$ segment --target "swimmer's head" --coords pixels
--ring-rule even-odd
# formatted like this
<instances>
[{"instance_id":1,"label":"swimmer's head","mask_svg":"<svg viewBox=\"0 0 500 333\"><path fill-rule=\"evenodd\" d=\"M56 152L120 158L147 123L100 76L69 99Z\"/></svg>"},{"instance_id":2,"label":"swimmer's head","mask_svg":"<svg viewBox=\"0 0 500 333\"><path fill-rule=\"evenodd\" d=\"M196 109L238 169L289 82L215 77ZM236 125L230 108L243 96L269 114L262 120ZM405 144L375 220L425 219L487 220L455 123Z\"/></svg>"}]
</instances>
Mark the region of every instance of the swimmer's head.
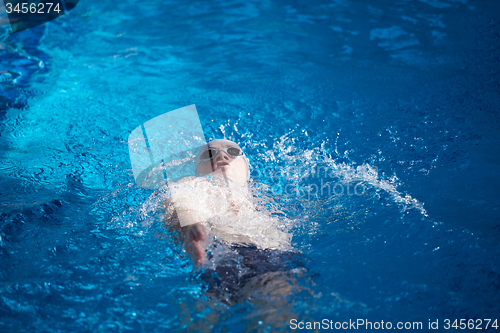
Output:
<instances>
[{"instance_id":1,"label":"swimmer's head","mask_svg":"<svg viewBox=\"0 0 500 333\"><path fill-rule=\"evenodd\" d=\"M241 185L247 184L250 176L249 165L248 160L239 145L232 141L224 139L218 139L209 142L202 148L196 158L196 167L195 172L197 175L202 174L208 174L216 172L220 172L234 183Z\"/></svg>"}]
</instances>

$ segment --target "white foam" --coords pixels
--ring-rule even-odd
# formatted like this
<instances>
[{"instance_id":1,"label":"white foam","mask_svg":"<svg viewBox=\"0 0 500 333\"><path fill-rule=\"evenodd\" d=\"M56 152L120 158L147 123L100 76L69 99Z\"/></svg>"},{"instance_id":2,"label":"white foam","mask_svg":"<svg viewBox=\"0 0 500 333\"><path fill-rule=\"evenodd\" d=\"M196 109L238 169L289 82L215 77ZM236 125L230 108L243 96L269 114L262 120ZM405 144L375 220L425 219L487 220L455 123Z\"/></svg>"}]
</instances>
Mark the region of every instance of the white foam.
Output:
<instances>
[{"instance_id":1,"label":"white foam","mask_svg":"<svg viewBox=\"0 0 500 333\"><path fill-rule=\"evenodd\" d=\"M327 153L324 141L318 148L298 150L293 145L294 138L288 138L293 131L284 135L276 142L273 150L265 152L264 158L285 162L286 167L275 170L275 174L280 173L281 175L285 174L286 180L292 184L303 187L309 178L320 177L318 170L327 172L330 177L337 178L344 184L355 182L359 182L384 191L390 195L395 203L400 206L403 210L412 209L417 209L423 216L429 216L424 208L424 204L411 196L398 190L400 182L396 174L389 178L379 174L377 167L366 163L359 165L351 165L344 162L338 162ZM273 155L276 150L278 152L278 156Z\"/></svg>"}]
</instances>

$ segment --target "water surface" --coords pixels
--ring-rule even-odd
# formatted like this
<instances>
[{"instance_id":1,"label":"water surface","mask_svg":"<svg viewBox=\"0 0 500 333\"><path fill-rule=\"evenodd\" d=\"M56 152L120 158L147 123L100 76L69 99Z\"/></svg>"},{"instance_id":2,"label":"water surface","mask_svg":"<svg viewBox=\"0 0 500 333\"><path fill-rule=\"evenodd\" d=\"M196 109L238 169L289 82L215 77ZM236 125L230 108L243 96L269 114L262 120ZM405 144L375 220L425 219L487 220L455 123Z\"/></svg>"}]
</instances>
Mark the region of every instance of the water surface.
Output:
<instances>
[{"instance_id":1,"label":"water surface","mask_svg":"<svg viewBox=\"0 0 500 333\"><path fill-rule=\"evenodd\" d=\"M4 38L0 50L1 72L0 197L0 326L3 331L51 331L160 332L174 330L245 332L289 329L288 319L341 321L364 318L374 321L420 321L469 318L492 318L499 313L499 156L499 6L494 2L462 0L381 1L278 1L112 2L83 1L67 15L45 25ZM150 191L135 186L128 156L127 138L130 132L142 123L168 111L196 103L207 139L226 137L240 143L253 165L252 182L271 186L277 207L295 222L293 245L307 257L307 274L294 282L304 291L293 294L286 309L276 315L282 304L266 295L254 294L256 299L231 306L205 295L206 284L193 273L191 264L172 234L161 225L162 213Z\"/></svg>"}]
</instances>

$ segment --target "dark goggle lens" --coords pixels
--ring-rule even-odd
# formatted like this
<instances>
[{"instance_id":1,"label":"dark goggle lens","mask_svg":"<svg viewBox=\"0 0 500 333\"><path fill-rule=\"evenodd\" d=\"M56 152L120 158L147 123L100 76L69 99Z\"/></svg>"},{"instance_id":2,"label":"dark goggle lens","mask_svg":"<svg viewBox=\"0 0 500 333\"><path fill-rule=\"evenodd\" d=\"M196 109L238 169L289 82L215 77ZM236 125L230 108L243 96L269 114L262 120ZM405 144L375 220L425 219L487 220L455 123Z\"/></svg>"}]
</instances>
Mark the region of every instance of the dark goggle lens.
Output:
<instances>
[{"instance_id":1,"label":"dark goggle lens","mask_svg":"<svg viewBox=\"0 0 500 333\"><path fill-rule=\"evenodd\" d=\"M214 149L208 149L201 155L201 159L206 159L204 160L212 159L216 154L216 150Z\"/></svg>"},{"instance_id":2,"label":"dark goggle lens","mask_svg":"<svg viewBox=\"0 0 500 333\"><path fill-rule=\"evenodd\" d=\"M231 147L227 149L227 152L230 156L235 157L242 155L242 151L238 148L234 147Z\"/></svg>"}]
</instances>

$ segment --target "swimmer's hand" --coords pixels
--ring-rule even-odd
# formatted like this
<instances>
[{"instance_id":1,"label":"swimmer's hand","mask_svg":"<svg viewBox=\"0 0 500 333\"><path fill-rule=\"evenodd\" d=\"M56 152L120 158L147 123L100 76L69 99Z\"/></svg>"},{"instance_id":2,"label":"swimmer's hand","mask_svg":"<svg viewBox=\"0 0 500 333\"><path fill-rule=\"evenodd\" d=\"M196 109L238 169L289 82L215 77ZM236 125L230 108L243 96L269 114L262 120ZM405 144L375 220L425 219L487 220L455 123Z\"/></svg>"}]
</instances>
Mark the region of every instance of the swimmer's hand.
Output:
<instances>
[{"instance_id":1,"label":"swimmer's hand","mask_svg":"<svg viewBox=\"0 0 500 333\"><path fill-rule=\"evenodd\" d=\"M207 247L206 241L207 233L205 228L201 223L197 223L184 227L184 245L186 250L192 259L195 264L203 265L205 263L206 255L205 251Z\"/></svg>"}]
</instances>

